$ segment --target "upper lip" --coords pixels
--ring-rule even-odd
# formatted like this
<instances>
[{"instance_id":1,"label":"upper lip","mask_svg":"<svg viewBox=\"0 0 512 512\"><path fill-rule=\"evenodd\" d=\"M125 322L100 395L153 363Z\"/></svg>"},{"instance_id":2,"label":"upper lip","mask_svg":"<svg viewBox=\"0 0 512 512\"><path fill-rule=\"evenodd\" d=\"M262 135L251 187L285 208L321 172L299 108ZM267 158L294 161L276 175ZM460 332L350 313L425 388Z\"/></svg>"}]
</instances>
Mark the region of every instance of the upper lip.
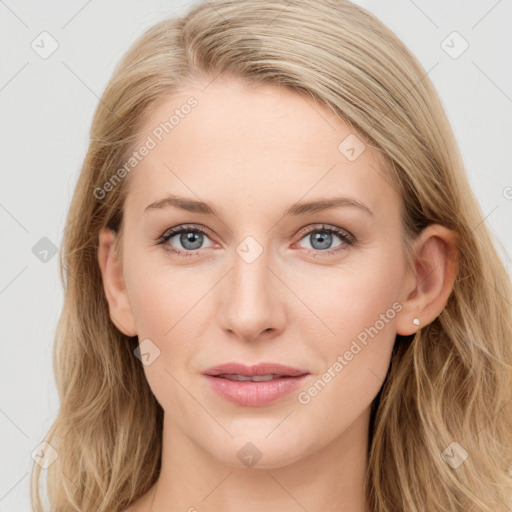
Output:
<instances>
[{"instance_id":1,"label":"upper lip","mask_svg":"<svg viewBox=\"0 0 512 512\"><path fill-rule=\"evenodd\" d=\"M232 362L223 364L210 368L203 372L205 375L216 376L224 374L236 374L249 377L256 376L263 376L273 374L281 376L298 376L308 374L308 371L276 363L265 362L250 366L241 363Z\"/></svg>"}]
</instances>

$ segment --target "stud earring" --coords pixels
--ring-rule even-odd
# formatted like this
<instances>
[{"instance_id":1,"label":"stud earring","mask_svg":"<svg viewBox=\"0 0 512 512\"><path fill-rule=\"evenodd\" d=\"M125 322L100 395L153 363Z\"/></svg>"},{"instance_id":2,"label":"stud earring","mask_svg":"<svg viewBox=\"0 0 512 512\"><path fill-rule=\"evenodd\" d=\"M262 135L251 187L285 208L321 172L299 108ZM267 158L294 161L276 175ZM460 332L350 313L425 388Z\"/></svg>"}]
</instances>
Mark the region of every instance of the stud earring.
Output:
<instances>
[{"instance_id":1,"label":"stud earring","mask_svg":"<svg viewBox=\"0 0 512 512\"><path fill-rule=\"evenodd\" d=\"M418 325L420 324L420 322L418 318L414 318L413 320L413 324Z\"/></svg>"}]
</instances>

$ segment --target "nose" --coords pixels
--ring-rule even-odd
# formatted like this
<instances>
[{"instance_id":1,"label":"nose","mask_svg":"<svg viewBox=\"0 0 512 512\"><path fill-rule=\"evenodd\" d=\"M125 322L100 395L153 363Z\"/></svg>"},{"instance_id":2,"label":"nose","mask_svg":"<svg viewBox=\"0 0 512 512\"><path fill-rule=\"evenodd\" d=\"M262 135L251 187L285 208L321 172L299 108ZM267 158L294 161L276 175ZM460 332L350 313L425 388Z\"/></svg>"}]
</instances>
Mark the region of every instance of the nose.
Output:
<instances>
[{"instance_id":1,"label":"nose","mask_svg":"<svg viewBox=\"0 0 512 512\"><path fill-rule=\"evenodd\" d=\"M222 305L219 312L219 318L222 328L237 336L240 340L253 341L263 338L275 337L284 330L285 318L285 307L283 301L283 290L284 286L269 266L271 257L265 249L254 261L250 262L235 252L233 268L223 281L222 298Z\"/></svg>"}]
</instances>

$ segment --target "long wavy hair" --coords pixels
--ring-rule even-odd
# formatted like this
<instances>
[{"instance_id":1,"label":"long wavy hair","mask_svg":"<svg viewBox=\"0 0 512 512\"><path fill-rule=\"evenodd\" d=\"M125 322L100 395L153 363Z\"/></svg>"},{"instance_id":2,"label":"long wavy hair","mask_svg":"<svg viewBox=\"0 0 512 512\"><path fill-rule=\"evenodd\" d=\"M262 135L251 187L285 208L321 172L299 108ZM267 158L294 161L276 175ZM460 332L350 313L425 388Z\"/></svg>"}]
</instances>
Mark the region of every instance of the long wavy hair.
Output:
<instances>
[{"instance_id":1,"label":"long wavy hair","mask_svg":"<svg viewBox=\"0 0 512 512\"><path fill-rule=\"evenodd\" d=\"M512 408L512 295L510 278L495 248L499 241L491 237L475 195L471 191L457 144L443 107L426 71L401 41L370 12L346 0L210 0L193 5L186 14L156 23L135 42L119 62L98 104L92 124L88 151L73 195L60 253L60 276L66 294L54 345L54 368L60 400L59 412L45 439L60 455L46 470L33 464L31 484L33 509L41 512L47 500L52 512L120 512L149 490L158 478L161 465L163 411L149 387L139 360L133 355L139 338L124 335L111 322L97 257L99 230L105 226L120 233L127 179L122 179L102 198L96 193L128 159L148 113L175 93L185 91L188 84L208 83L220 75L233 77L248 85L273 84L324 103L366 143L381 153L400 191L404 249L409 252L413 241L424 227L436 222L458 233L459 271L446 307L435 320L409 337L397 336L387 378L372 405L367 480L368 497L374 512L496 512L509 510L512 493ZM464 458L461 446L468 456L457 468L447 463L446 451Z\"/></svg>"}]
</instances>

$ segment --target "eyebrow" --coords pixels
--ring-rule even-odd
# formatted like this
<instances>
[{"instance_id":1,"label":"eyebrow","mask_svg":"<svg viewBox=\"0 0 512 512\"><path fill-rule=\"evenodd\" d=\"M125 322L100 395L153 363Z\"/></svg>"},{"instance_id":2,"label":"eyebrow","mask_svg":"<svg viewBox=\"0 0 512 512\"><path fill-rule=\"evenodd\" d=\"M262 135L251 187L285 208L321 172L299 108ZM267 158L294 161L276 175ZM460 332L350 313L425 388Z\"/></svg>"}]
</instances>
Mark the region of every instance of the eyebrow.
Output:
<instances>
[{"instance_id":1,"label":"eyebrow","mask_svg":"<svg viewBox=\"0 0 512 512\"><path fill-rule=\"evenodd\" d=\"M363 203L353 198L345 197L334 197L332 198L320 199L308 202L298 203L294 204L287 208L283 216L295 216L315 213L329 209L339 207L355 207L365 212L373 217L374 215L370 208ZM163 198L152 203L145 208L144 213L151 210L166 208L172 206L190 212L218 216L214 208L206 202L195 200L177 196L171 194Z\"/></svg>"}]
</instances>

